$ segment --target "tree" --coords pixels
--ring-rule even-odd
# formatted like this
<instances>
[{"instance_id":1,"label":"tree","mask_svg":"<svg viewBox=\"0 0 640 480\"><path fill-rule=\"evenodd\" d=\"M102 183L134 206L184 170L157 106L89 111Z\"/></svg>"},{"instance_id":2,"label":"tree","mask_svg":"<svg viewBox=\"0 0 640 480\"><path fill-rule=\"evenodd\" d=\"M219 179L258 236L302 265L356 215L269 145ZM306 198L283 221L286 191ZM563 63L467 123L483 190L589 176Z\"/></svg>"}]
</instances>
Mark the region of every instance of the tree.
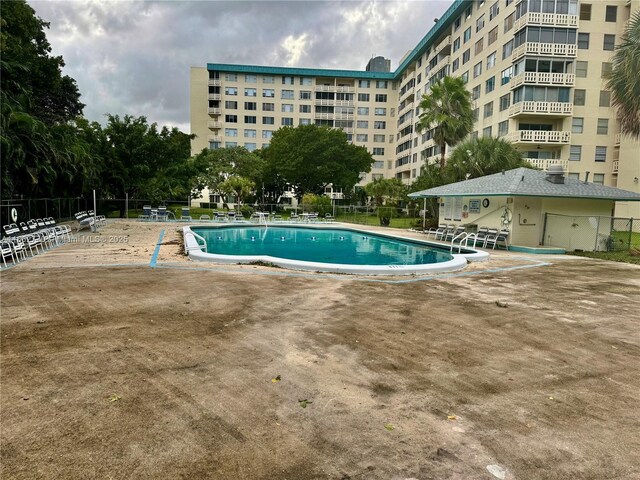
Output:
<instances>
[{"instance_id":1,"label":"tree","mask_svg":"<svg viewBox=\"0 0 640 480\"><path fill-rule=\"evenodd\" d=\"M473 115L471 105L471 97L461 77L454 77L446 76L433 85L429 94L423 96L420 107L423 112L420 116L420 120L417 127L419 131L426 129L433 129L433 140L439 146L441 155L440 166L444 169L445 161L445 150L447 144L452 146L464 139L473 130Z\"/></svg>"},{"instance_id":2,"label":"tree","mask_svg":"<svg viewBox=\"0 0 640 480\"><path fill-rule=\"evenodd\" d=\"M326 186L331 184L336 189L351 190L360 178L360 172L369 172L374 160L366 148L348 143L346 134L342 130L312 125L302 125L296 128L286 127L276 131L269 146L265 151L266 159L274 174L295 187L299 198L306 193L323 193Z\"/></svg>"},{"instance_id":3,"label":"tree","mask_svg":"<svg viewBox=\"0 0 640 480\"><path fill-rule=\"evenodd\" d=\"M252 193L255 186L254 182L247 178L236 175L231 175L223 182L219 186L220 191L228 195L233 194L235 195L237 208L239 210L244 198Z\"/></svg>"},{"instance_id":4,"label":"tree","mask_svg":"<svg viewBox=\"0 0 640 480\"><path fill-rule=\"evenodd\" d=\"M629 21L628 26L621 38L621 43L616 47L612 63L612 69L606 76L606 88L611 91L612 102L615 107L621 133L640 139L640 11L636 11Z\"/></svg>"},{"instance_id":5,"label":"tree","mask_svg":"<svg viewBox=\"0 0 640 480\"><path fill-rule=\"evenodd\" d=\"M399 179L393 178L386 179L380 178L374 180L365 186L365 190L368 195L374 199L376 205L376 209L381 225L389 226L393 211L397 207L397 203L404 195L406 191L406 187Z\"/></svg>"}]
</instances>

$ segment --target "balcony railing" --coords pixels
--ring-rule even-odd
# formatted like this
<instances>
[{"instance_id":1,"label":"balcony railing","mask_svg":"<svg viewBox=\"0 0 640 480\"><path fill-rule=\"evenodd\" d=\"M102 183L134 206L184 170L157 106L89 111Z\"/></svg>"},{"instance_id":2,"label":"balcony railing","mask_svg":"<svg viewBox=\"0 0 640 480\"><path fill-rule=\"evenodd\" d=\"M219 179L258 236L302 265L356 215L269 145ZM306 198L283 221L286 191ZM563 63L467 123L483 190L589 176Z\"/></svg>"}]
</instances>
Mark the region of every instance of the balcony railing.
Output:
<instances>
[{"instance_id":1,"label":"balcony railing","mask_svg":"<svg viewBox=\"0 0 640 480\"><path fill-rule=\"evenodd\" d=\"M578 16L574 15L549 13L529 12L514 21L514 31L516 31L527 25L551 26L564 27L579 27Z\"/></svg>"},{"instance_id":2,"label":"balcony railing","mask_svg":"<svg viewBox=\"0 0 640 480\"><path fill-rule=\"evenodd\" d=\"M569 144L571 140L571 132L565 131L549 131L527 130L518 130L520 131L511 132L505 136L506 139L514 143L554 144Z\"/></svg>"},{"instance_id":3,"label":"balcony railing","mask_svg":"<svg viewBox=\"0 0 640 480\"><path fill-rule=\"evenodd\" d=\"M334 114L332 113L323 113L317 112L314 114L314 118L316 119L320 119L333 120L334 118Z\"/></svg>"},{"instance_id":4,"label":"balcony railing","mask_svg":"<svg viewBox=\"0 0 640 480\"><path fill-rule=\"evenodd\" d=\"M324 106L332 106L335 104L335 100L329 99L316 99L315 101L315 105Z\"/></svg>"},{"instance_id":5,"label":"balcony railing","mask_svg":"<svg viewBox=\"0 0 640 480\"><path fill-rule=\"evenodd\" d=\"M512 117L518 115L538 114L560 116L568 116L572 115L573 109L573 104L565 102L528 101L524 101L511 105L509 112L509 116Z\"/></svg>"},{"instance_id":6,"label":"balcony railing","mask_svg":"<svg viewBox=\"0 0 640 480\"><path fill-rule=\"evenodd\" d=\"M208 93L208 99L211 100L220 100L221 98L221 94L210 93L209 95Z\"/></svg>"},{"instance_id":7,"label":"balcony railing","mask_svg":"<svg viewBox=\"0 0 640 480\"><path fill-rule=\"evenodd\" d=\"M221 111L222 110L218 107L212 107L208 108L208 114L213 115L220 115Z\"/></svg>"},{"instance_id":8,"label":"balcony railing","mask_svg":"<svg viewBox=\"0 0 640 480\"><path fill-rule=\"evenodd\" d=\"M209 135L208 137L208 141L211 142L222 142L222 137L217 135Z\"/></svg>"},{"instance_id":9,"label":"balcony railing","mask_svg":"<svg viewBox=\"0 0 640 480\"><path fill-rule=\"evenodd\" d=\"M353 100L335 100L335 106L352 107L354 107L355 104Z\"/></svg>"},{"instance_id":10,"label":"balcony railing","mask_svg":"<svg viewBox=\"0 0 640 480\"><path fill-rule=\"evenodd\" d=\"M222 128L222 124L221 122L213 121L209 121L207 124L208 128L211 129L218 129Z\"/></svg>"},{"instance_id":11,"label":"balcony railing","mask_svg":"<svg viewBox=\"0 0 640 480\"><path fill-rule=\"evenodd\" d=\"M561 165L566 173L568 166L568 160L552 159L525 158L524 160L528 161L533 167L543 170L547 170L551 165Z\"/></svg>"},{"instance_id":12,"label":"balcony railing","mask_svg":"<svg viewBox=\"0 0 640 480\"><path fill-rule=\"evenodd\" d=\"M612 173L614 174L618 174L619 164L619 160L614 160L612 163Z\"/></svg>"},{"instance_id":13,"label":"balcony railing","mask_svg":"<svg viewBox=\"0 0 640 480\"><path fill-rule=\"evenodd\" d=\"M577 52L577 47L575 44L547 43L527 42L513 49L513 61L525 55L556 56L575 57Z\"/></svg>"},{"instance_id":14,"label":"balcony railing","mask_svg":"<svg viewBox=\"0 0 640 480\"><path fill-rule=\"evenodd\" d=\"M221 80L219 79L209 79L208 81L208 85L211 86L221 86Z\"/></svg>"},{"instance_id":15,"label":"balcony railing","mask_svg":"<svg viewBox=\"0 0 640 480\"><path fill-rule=\"evenodd\" d=\"M620 146L621 138L621 134L619 133L618 132L615 136L615 146Z\"/></svg>"},{"instance_id":16,"label":"balcony railing","mask_svg":"<svg viewBox=\"0 0 640 480\"><path fill-rule=\"evenodd\" d=\"M574 86L575 82L575 74L567 73L534 72L533 72L523 72L511 78L510 84L512 89L517 87L524 83L527 84L564 86Z\"/></svg>"},{"instance_id":17,"label":"balcony railing","mask_svg":"<svg viewBox=\"0 0 640 480\"><path fill-rule=\"evenodd\" d=\"M355 87L344 86L322 85L316 85L313 91L320 92L327 92L350 93L355 93Z\"/></svg>"},{"instance_id":18,"label":"balcony railing","mask_svg":"<svg viewBox=\"0 0 640 480\"><path fill-rule=\"evenodd\" d=\"M344 113L336 113L332 116L337 120L353 120L354 116L354 114Z\"/></svg>"},{"instance_id":19,"label":"balcony railing","mask_svg":"<svg viewBox=\"0 0 640 480\"><path fill-rule=\"evenodd\" d=\"M439 44L437 46L434 51L436 53L440 52L441 50L451 44L451 36L449 35Z\"/></svg>"}]
</instances>

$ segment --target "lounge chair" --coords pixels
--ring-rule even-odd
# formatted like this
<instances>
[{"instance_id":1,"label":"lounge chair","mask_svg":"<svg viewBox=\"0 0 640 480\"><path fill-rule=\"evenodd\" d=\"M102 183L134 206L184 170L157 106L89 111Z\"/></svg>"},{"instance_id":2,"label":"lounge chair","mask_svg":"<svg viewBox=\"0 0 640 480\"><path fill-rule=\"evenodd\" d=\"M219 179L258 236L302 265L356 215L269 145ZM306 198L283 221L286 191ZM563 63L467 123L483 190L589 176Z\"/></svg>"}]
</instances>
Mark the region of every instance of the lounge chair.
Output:
<instances>
[{"instance_id":1,"label":"lounge chair","mask_svg":"<svg viewBox=\"0 0 640 480\"><path fill-rule=\"evenodd\" d=\"M90 227L91 231L94 232L96 231L96 227L93 216L89 216L87 212L83 211L75 214L75 217L78 222L78 227L76 232L78 232L85 227ZM33 226L30 224L30 229Z\"/></svg>"},{"instance_id":2,"label":"lounge chair","mask_svg":"<svg viewBox=\"0 0 640 480\"><path fill-rule=\"evenodd\" d=\"M181 207L181 216L180 220L188 221L192 221L193 220L191 216L190 215L190 208L188 207Z\"/></svg>"},{"instance_id":3,"label":"lounge chair","mask_svg":"<svg viewBox=\"0 0 640 480\"><path fill-rule=\"evenodd\" d=\"M138 215L138 219L143 220L151 220L151 213L152 208L151 205L144 205L143 207L143 211L142 215Z\"/></svg>"},{"instance_id":4,"label":"lounge chair","mask_svg":"<svg viewBox=\"0 0 640 480\"><path fill-rule=\"evenodd\" d=\"M16 257L14 253L13 245L7 240L2 240L0 243L0 249L2 256L2 260L5 267L7 268L6 257L10 257L13 264L17 263Z\"/></svg>"},{"instance_id":5,"label":"lounge chair","mask_svg":"<svg viewBox=\"0 0 640 480\"><path fill-rule=\"evenodd\" d=\"M326 213L324 219L325 222L334 222L334 218L332 214L328 213Z\"/></svg>"},{"instance_id":6,"label":"lounge chair","mask_svg":"<svg viewBox=\"0 0 640 480\"><path fill-rule=\"evenodd\" d=\"M199 220L202 221L210 221L211 219L212 218L208 215L206 214L202 214L204 215L200 215Z\"/></svg>"},{"instance_id":7,"label":"lounge chair","mask_svg":"<svg viewBox=\"0 0 640 480\"><path fill-rule=\"evenodd\" d=\"M488 234L484 245L488 248L490 245L492 249L494 249L501 244L508 250L508 240L510 232L507 230L499 230L501 231L493 230L489 230L490 233Z\"/></svg>"}]
</instances>

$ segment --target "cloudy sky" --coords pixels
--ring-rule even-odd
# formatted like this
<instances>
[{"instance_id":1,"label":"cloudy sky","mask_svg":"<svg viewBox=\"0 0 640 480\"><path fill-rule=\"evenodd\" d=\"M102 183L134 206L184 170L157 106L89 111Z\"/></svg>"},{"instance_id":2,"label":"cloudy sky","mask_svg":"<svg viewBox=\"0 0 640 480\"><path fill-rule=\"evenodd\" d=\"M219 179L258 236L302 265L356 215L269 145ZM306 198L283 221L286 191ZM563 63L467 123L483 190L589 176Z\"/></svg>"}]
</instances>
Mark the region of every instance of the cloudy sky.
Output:
<instances>
[{"instance_id":1,"label":"cloudy sky","mask_svg":"<svg viewBox=\"0 0 640 480\"><path fill-rule=\"evenodd\" d=\"M191 66L205 66L206 62L350 69L363 70L372 54L391 58L393 71L404 54L415 46L449 5L450 1L433 0L419 1L344 1L340 2L206 1L28 1L38 16L52 25L47 35L55 55L62 55L66 63L64 72L77 80L85 105L85 117L104 123L106 113L144 115L152 122L179 127L189 133L189 70Z\"/></svg>"}]
</instances>

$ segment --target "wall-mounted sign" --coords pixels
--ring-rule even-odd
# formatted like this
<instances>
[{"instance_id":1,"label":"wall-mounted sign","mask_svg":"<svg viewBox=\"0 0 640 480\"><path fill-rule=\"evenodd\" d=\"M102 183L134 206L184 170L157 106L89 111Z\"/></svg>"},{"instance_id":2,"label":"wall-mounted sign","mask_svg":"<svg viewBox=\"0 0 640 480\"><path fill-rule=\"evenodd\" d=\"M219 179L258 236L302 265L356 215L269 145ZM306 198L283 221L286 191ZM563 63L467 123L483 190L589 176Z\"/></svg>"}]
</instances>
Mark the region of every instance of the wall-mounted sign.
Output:
<instances>
[{"instance_id":1,"label":"wall-mounted sign","mask_svg":"<svg viewBox=\"0 0 640 480\"><path fill-rule=\"evenodd\" d=\"M488 208L490 204L490 202L488 198L486 198L482 200L482 205L484 208Z\"/></svg>"},{"instance_id":2,"label":"wall-mounted sign","mask_svg":"<svg viewBox=\"0 0 640 480\"><path fill-rule=\"evenodd\" d=\"M468 208L469 213L480 213L480 200L478 199L471 199L473 200L469 200L469 210Z\"/></svg>"}]
</instances>

